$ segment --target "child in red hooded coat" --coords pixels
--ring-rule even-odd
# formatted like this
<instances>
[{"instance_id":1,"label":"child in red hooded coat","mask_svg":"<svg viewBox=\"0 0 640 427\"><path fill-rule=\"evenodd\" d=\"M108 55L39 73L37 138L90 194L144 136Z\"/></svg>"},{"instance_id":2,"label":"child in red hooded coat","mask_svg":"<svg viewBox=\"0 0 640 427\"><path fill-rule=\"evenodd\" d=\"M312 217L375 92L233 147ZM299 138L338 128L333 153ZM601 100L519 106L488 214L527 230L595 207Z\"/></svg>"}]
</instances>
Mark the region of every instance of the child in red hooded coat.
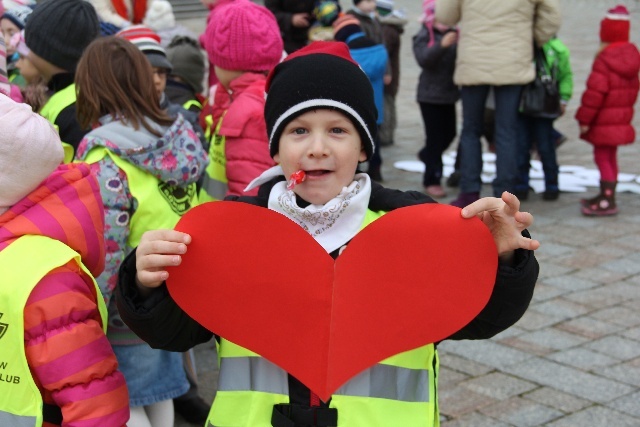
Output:
<instances>
[{"instance_id":1,"label":"child in red hooded coat","mask_svg":"<svg viewBox=\"0 0 640 427\"><path fill-rule=\"evenodd\" d=\"M587 216L604 216L615 215L618 211L615 200L615 192L618 174L617 153L617 146L634 143L635 131L631 123L639 88L640 54L635 45L629 42L630 23L629 14L625 6L620 5L610 9L601 23L600 34L601 46L594 61L591 73L587 81L587 87L582 97L581 105L576 114L580 127L580 137L594 145L594 160L600 171L601 179L601 191L596 197L582 200L581 213Z\"/></svg>"}]
</instances>

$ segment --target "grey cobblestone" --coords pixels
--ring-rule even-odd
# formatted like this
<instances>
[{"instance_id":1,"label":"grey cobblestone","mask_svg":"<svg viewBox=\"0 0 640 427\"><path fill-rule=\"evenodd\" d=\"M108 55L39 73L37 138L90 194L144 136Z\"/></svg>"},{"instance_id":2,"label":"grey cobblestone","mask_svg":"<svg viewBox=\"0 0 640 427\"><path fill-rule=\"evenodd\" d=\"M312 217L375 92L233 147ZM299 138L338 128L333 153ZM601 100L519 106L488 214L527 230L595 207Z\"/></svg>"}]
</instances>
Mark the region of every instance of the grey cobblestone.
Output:
<instances>
[{"instance_id":1,"label":"grey cobblestone","mask_svg":"<svg viewBox=\"0 0 640 427\"><path fill-rule=\"evenodd\" d=\"M515 377L498 372L493 372L487 375L467 380L461 383L462 386L470 390L493 398L499 400L503 400L532 390L538 387L537 385L527 381L524 381Z\"/></svg>"},{"instance_id":2,"label":"grey cobblestone","mask_svg":"<svg viewBox=\"0 0 640 427\"><path fill-rule=\"evenodd\" d=\"M566 366L540 358L535 358L519 364L506 367L503 370L517 377L526 379L533 382L550 387L581 398L590 400L594 402L605 403L634 391L633 387L619 382L603 378L584 371Z\"/></svg>"},{"instance_id":3,"label":"grey cobblestone","mask_svg":"<svg viewBox=\"0 0 640 427\"><path fill-rule=\"evenodd\" d=\"M634 427L638 427L637 418L631 417L620 412L600 406L594 406L562 418L547 425L550 427L566 427L589 426Z\"/></svg>"},{"instance_id":4,"label":"grey cobblestone","mask_svg":"<svg viewBox=\"0 0 640 427\"><path fill-rule=\"evenodd\" d=\"M481 412L488 415L517 427L529 427L545 425L565 414L550 407L529 401L521 398L515 397L498 403L482 409Z\"/></svg>"}]
</instances>

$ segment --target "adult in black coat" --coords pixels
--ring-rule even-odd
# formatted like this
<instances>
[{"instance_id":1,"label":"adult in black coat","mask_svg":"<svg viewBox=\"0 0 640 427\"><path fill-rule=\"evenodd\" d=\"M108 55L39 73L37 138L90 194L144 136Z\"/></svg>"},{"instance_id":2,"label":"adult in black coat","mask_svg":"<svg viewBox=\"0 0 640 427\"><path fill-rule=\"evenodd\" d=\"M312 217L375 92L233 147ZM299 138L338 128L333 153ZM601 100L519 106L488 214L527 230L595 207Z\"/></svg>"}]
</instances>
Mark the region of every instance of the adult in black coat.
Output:
<instances>
[{"instance_id":1,"label":"adult in black coat","mask_svg":"<svg viewBox=\"0 0 640 427\"><path fill-rule=\"evenodd\" d=\"M309 39L308 35L309 29L315 21L313 11L316 5L316 0L265 0L264 4L275 16L280 29L284 44L284 48L287 53L291 53L303 47L307 44Z\"/></svg>"}]
</instances>

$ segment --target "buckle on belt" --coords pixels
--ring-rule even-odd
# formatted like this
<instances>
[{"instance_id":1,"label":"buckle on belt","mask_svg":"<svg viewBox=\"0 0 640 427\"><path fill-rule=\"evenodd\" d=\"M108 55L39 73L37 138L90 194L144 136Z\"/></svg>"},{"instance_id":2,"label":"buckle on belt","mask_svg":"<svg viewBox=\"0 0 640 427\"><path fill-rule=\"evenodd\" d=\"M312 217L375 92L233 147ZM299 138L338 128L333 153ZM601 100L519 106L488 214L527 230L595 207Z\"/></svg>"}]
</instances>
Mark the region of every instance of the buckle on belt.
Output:
<instances>
[{"instance_id":1,"label":"buckle on belt","mask_svg":"<svg viewBox=\"0 0 640 427\"><path fill-rule=\"evenodd\" d=\"M316 407L288 404L275 404L272 413L271 423L273 427L337 427L337 423L338 413L336 408Z\"/></svg>"}]
</instances>

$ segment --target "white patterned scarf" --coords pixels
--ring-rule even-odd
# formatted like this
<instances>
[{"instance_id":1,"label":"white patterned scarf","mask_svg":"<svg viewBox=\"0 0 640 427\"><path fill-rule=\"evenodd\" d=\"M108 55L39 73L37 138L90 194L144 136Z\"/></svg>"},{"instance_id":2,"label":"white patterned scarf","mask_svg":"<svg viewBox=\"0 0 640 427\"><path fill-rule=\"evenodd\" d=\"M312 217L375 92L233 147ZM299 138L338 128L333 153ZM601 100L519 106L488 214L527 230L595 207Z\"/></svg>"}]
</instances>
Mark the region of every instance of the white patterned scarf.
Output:
<instances>
[{"instance_id":1,"label":"white patterned scarf","mask_svg":"<svg viewBox=\"0 0 640 427\"><path fill-rule=\"evenodd\" d=\"M298 206L295 193L291 190L286 189L286 181L278 182L272 189L269 196L268 208L284 215L302 227L329 253L341 247L355 236L360 230L363 224L368 207L371 193L371 182L367 173L355 174L355 180L348 186L343 188L340 194L323 205L317 205L311 204L304 208ZM273 178L275 170L267 170L264 178Z\"/></svg>"}]
</instances>

